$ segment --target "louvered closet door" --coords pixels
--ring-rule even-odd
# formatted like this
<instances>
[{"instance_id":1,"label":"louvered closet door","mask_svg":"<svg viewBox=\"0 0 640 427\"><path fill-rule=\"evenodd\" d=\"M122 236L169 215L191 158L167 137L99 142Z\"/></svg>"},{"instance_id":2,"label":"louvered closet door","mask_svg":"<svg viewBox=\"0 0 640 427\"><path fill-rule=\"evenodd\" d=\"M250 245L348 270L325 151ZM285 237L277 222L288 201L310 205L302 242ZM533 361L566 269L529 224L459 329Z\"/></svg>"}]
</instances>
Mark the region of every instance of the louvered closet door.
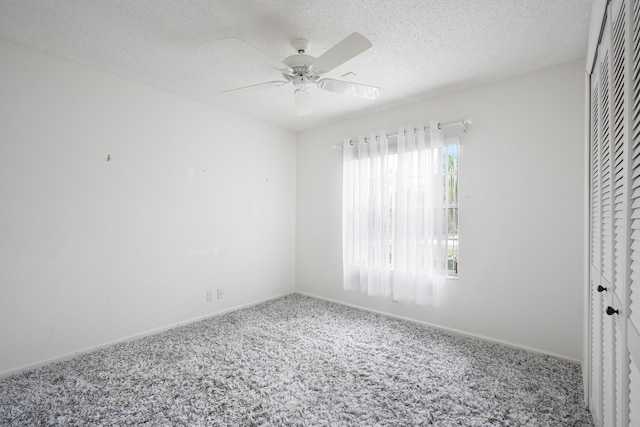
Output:
<instances>
[{"instance_id":1,"label":"louvered closet door","mask_svg":"<svg viewBox=\"0 0 640 427\"><path fill-rule=\"evenodd\" d=\"M594 383L593 397L594 415L601 426L615 426L615 390L614 367L615 355L613 325L610 319L604 315L606 308L610 305L614 282L614 229L613 225L614 211L614 173L613 160L614 156L611 132L610 98L611 94L611 68L610 25L607 21L598 51L596 69L592 79L592 85L597 95L592 102L597 103L596 114L593 118L593 132L597 137L598 150L596 159L599 175L599 189L593 189L599 193L599 211L597 221L594 225L599 236L598 241L600 258L594 266L594 273L599 272L597 287L593 290L592 310L594 330L592 351Z\"/></svg>"},{"instance_id":2,"label":"louvered closet door","mask_svg":"<svg viewBox=\"0 0 640 427\"><path fill-rule=\"evenodd\" d=\"M602 247L601 183L601 147L599 133L599 92L600 70L597 66L591 77L591 147L590 196L591 200L590 225L590 277L591 305L590 309L591 325L591 334L590 405L593 417L602 420L602 310L602 297L601 293L604 289L601 283Z\"/></svg>"},{"instance_id":3,"label":"louvered closet door","mask_svg":"<svg viewBox=\"0 0 640 427\"><path fill-rule=\"evenodd\" d=\"M628 105L628 135L631 153L631 166L629 172L631 176L630 204L631 228L630 247L631 269L629 288L627 296L629 302L628 313L628 320L626 325L629 378L628 397L629 409L629 426L640 427L640 279L640 0L632 0L631 5L628 9L629 21L627 62L628 60L628 89L627 93Z\"/></svg>"},{"instance_id":4,"label":"louvered closet door","mask_svg":"<svg viewBox=\"0 0 640 427\"><path fill-rule=\"evenodd\" d=\"M589 405L597 426L640 426L640 320L640 46L640 0L614 0L609 3L590 80L590 291L590 336L588 378Z\"/></svg>"},{"instance_id":5,"label":"louvered closet door","mask_svg":"<svg viewBox=\"0 0 640 427\"><path fill-rule=\"evenodd\" d=\"M628 120L627 80L628 75L626 55L627 51L628 19L627 0L616 0L611 7L613 20L611 31L610 56L610 102L609 106L610 116L610 134L612 151L613 195L614 253L614 278L611 291L607 293L607 308L616 309L623 315L606 315L606 328L612 328L613 343L610 350L611 378L607 385L611 387L613 399L612 414L604 420L606 424L624 426L628 425L628 407L627 403L628 389L628 355L626 349L626 325L625 316L629 283L629 269L630 261L628 255L629 240L627 231L630 226L628 195L629 179L627 173L630 169L629 158L629 146L627 134Z\"/></svg>"}]
</instances>

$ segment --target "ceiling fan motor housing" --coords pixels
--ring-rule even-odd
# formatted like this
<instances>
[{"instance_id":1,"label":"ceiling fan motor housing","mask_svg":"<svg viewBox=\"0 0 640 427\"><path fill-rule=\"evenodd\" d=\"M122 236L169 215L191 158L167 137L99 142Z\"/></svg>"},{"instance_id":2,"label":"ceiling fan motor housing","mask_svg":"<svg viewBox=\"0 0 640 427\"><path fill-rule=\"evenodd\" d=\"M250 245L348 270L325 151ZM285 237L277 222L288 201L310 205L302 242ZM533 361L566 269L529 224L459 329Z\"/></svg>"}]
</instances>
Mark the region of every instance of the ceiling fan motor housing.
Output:
<instances>
[{"instance_id":1,"label":"ceiling fan motor housing","mask_svg":"<svg viewBox=\"0 0 640 427\"><path fill-rule=\"evenodd\" d=\"M311 66L311 65L316 58L305 54L296 54L286 58L283 62L290 67L292 71L281 74L289 81L291 81L298 87L306 87L307 84L317 82L320 76Z\"/></svg>"}]
</instances>

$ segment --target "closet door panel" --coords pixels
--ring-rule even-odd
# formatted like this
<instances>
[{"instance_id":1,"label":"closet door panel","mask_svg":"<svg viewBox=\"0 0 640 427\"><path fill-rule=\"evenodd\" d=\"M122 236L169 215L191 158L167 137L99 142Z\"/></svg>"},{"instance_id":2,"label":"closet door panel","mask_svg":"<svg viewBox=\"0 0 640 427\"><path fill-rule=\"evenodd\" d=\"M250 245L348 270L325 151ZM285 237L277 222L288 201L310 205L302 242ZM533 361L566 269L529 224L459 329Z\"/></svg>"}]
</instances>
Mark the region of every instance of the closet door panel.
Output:
<instances>
[{"instance_id":1,"label":"closet door panel","mask_svg":"<svg viewBox=\"0 0 640 427\"><path fill-rule=\"evenodd\" d=\"M630 62L629 71L630 75L629 82L630 88L629 92L630 104L630 126L629 126L631 154L631 185L632 189L631 200L631 216L632 220L631 243L631 257L632 261L629 288L629 321L635 327L635 331L629 328L630 333L640 331L640 0L633 0L631 9L630 32L630 53L628 57ZM640 355L635 355L636 362L640 361Z\"/></svg>"},{"instance_id":2,"label":"closet door panel","mask_svg":"<svg viewBox=\"0 0 640 427\"><path fill-rule=\"evenodd\" d=\"M614 173L613 162L614 156L611 131L611 73L610 26L607 22L598 51L599 91L599 97L597 101L599 105L598 130L600 145L600 157L601 179L600 183L601 223L601 264L602 268L601 281L601 286L605 288L600 299L600 312L602 328L602 368L600 372L602 385L601 394L603 403L601 424L606 427L615 426L616 415L614 322L609 316L603 316L609 306L613 305L614 283L614 268L613 195Z\"/></svg>"},{"instance_id":3,"label":"closet door panel","mask_svg":"<svg viewBox=\"0 0 640 427\"><path fill-rule=\"evenodd\" d=\"M591 125L590 136L591 141L590 202L591 207L590 218L590 290L591 294L590 299L591 333L590 340L591 344L590 367L590 406L594 419L599 420L598 425L602 425L602 399L603 395L602 374L603 358L602 349L603 317L602 312L604 287L601 281L602 248L601 237L602 228L600 195L601 189L601 149L599 129L600 105L599 101L600 75L599 69L597 66L591 78L591 94L592 104L590 110L590 121Z\"/></svg>"},{"instance_id":4,"label":"closet door panel","mask_svg":"<svg viewBox=\"0 0 640 427\"><path fill-rule=\"evenodd\" d=\"M610 123L613 159L612 163L614 178L613 192L614 196L613 210L614 214L614 279L610 307L618 312L610 316L613 328L614 340L612 360L613 368L612 376L614 383L613 392L615 403L613 425L621 426L628 424L628 383L629 373L626 331L627 296L629 279L628 236L629 225L628 204L628 181L627 171L630 170L628 156L629 146L627 133L628 129L627 68L627 53L628 19L627 0L614 0L612 7L613 22L611 30L610 95Z\"/></svg>"},{"instance_id":5,"label":"closet door panel","mask_svg":"<svg viewBox=\"0 0 640 427\"><path fill-rule=\"evenodd\" d=\"M589 406L597 426L624 426L640 424L640 379L638 371L640 340L637 326L640 322L640 124L640 74L637 61L640 56L640 0L611 0L607 6L590 77L589 137L590 141L590 228L590 268L589 347L590 353L588 374Z\"/></svg>"},{"instance_id":6,"label":"closet door panel","mask_svg":"<svg viewBox=\"0 0 640 427\"><path fill-rule=\"evenodd\" d=\"M628 74L629 126L628 130L631 155L630 165L631 205L630 214L631 220L630 247L631 269L628 293L628 315L626 331L627 337L629 382L628 387L628 415L629 425L633 427L640 427L640 261L640 97L640 0L630 0L629 19L628 53L627 57L628 65Z\"/></svg>"}]
</instances>

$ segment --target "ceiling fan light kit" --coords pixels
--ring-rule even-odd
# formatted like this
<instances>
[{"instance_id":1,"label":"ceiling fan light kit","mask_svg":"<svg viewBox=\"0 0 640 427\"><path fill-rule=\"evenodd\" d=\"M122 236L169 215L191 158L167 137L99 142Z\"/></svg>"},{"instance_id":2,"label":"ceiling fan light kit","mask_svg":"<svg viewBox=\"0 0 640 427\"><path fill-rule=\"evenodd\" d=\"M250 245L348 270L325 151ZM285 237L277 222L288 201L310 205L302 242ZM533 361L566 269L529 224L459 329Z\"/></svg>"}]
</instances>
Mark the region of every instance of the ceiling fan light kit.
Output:
<instances>
[{"instance_id":1,"label":"ceiling fan light kit","mask_svg":"<svg viewBox=\"0 0 640 427\"><path fill-rule=\"evenodd\" d=\"M306 54L309 44L307 40L302 38L296 39L291 44L297 53L279 61L258 49L237 38L230 38L226 39L232 46L279 71L285 80L281 81L272 81L224 91L223 93L239 91L250 91L280 86L291 83L295 86L294 97L296 111L298 116L308 115L312 112L311 94L309 84L316 84L321 90L367 99L375 99L379 94L381 89L377 87L353 83L349 81L330 79L320 79L321 75L330 71L365 51L372 46L371 42L362 35L354 32L350 35L317 58Z\"/></svg>"},{"instance_id":2,"label":"ceiling fan light kit","mask_svg":"<svg viewBox=\"0 0 640 427\"><path fill-rule=\"evenodd\" d=\"M311 95L309 88L297 88L294 92L295 103L298 115L301 116L311 114L312 110Z\"/></svg>"}]
</instances>

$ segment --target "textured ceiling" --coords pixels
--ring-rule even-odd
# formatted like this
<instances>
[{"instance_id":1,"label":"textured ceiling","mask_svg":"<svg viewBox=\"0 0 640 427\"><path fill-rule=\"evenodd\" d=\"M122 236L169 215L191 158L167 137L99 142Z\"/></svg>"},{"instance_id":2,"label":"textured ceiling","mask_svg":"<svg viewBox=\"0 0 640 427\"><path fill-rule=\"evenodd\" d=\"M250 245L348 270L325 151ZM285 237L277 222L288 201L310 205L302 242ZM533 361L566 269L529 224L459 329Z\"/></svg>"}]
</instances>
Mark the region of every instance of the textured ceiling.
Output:
<instances>
[{"instance_id":1,"label":"textured ceiling","mask_svg":"<svg viewBox=\"0 0 640 427\"><path fill-rule=\"evenodd\" d=\"M592 0L196 0L0 0L0 39L24 45L88 66L298 131L312 128L341 118L416 100L434 93L507 77L571 61L585 56ZM347 72L356 73L353 82L383 87L382 95L376 100L361 100L312 88L314 113L308 116L297 117L294 108L292 85L266 89L258 92L220 94L222 90L280 79L277 71L235 50L221 39L232 36L239 38L280 60L295 53L290 43L297 38L307 38L310 43L308 54L316 57L353 32L360 32L372 42L372 48L323 76L338 79Z\"/></svg>"}]
</instances>

